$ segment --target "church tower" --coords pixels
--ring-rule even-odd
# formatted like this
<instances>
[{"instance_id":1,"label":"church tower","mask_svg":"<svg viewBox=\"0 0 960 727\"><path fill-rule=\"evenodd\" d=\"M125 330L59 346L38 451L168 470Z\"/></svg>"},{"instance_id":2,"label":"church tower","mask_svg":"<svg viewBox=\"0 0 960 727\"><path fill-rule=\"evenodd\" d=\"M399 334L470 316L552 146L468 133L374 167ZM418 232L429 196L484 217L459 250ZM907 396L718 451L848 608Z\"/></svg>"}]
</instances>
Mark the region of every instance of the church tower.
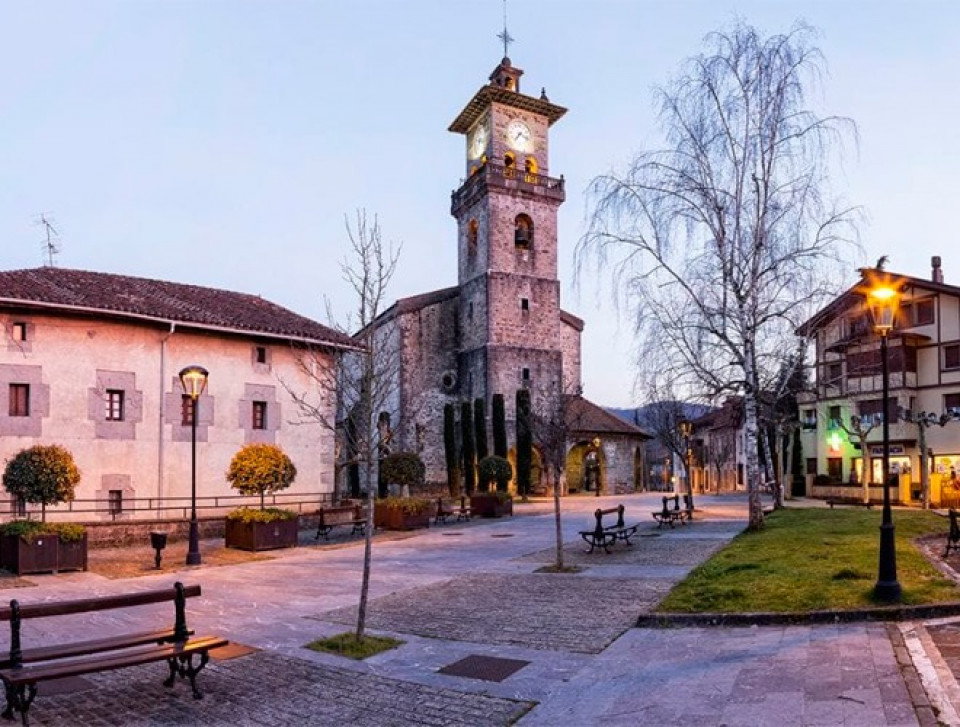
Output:
<instances>
[{"instance_id":1,"label":"church tower","mask_svg":"<svg viewBox=\"0 0 960 727\"><path fill-rule=\"evenodd\" d=\"M511 408L513 393L520 387L558 392L579 382L564 379L564 352L570 349L561 319L557 239L557 212L565 197L563 178L549 176L549 129L567 110L548 101L545 91L537 97L523 94L519 85L523 72L505 56L490 76L489 83L476 92L448 129L465 137L466 179L452 195L451 212L458 224L458 260L459 394L464 398L484 397L489 404L491 395L501 392ZM579 373L578 359L566 374ZM579 338L575 357L579 359Z\"/></svg>"}]
</instances>

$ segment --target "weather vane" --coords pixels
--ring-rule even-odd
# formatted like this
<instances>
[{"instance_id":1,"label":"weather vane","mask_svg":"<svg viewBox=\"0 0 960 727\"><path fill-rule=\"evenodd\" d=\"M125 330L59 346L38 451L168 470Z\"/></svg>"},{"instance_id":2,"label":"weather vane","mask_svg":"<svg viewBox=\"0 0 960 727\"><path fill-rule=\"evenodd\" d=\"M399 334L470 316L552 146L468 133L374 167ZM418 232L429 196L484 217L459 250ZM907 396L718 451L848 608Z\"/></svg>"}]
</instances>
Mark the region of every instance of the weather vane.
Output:
<instances>
[{"instance_id":1,"label":"weather vane","mask_svg":"<svg viewBox=\"0 0 960 727\"><path fill-rule=\"evenodd\" d=\"M503 0L503 22L504 24L503 31L496 36L503 42L504 50L504 58L508 58L508 48L510 43L514 42L515 39L510 35L507 29L507 9L506 11L507 0Z\"/></svg>"}]
</instances>

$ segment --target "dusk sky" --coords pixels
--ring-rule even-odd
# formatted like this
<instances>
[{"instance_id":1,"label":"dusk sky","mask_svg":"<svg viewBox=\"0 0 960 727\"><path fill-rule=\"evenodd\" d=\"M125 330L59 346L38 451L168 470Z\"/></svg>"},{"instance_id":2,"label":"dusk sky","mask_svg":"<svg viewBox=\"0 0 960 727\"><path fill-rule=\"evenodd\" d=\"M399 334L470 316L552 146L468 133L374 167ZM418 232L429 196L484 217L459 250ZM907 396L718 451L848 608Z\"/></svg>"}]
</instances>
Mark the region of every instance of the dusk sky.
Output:
<instances>
[{"instance_id":1,"label":"dusk sky","mask_svg":"<svg viewBox=\"0 0 960 727\"><path fill-rule=\"evenodd\" d=\"M58 266L148 277L254 293L323 322L325 294L342 317L354 304L337 266L347 253L344 219L361 207L378 216L386 239L404 243L401 263L390 294L396 299L456 283L456 223L450 215L450 194L464 177L464 140L445 130L502 57L502 0L194 0L7 0L0 9L0 260L3 270L43 265L41 213L52 219L60 232ZM643 401L634 389L630 322L610 306L609 278L589 277L573 288L573 253L588 212L585 188L594 176L623 166L639 149L661 147L650 90L674 77L682 60L699 52L708 31L728 28L737 15L767 33L785 32L800 19L817 28L829 71L811 102L817 113L850 116L858 125L860 142L847 145L832 191L865 211L860 233L866 262L888 254L892 270L927 278L932 255L942 255L946 283L960 284L955 213L960 169L960 2L883 2L874 0L653 2L633 0L509 0L508 19L513 64L525 70L521 89L570 109L551 131L550 175L566 177L567 200L560 212L560 264L563 307L584 319L584 394L600 404L626 406Z\"/></svg>"}]
</instances>

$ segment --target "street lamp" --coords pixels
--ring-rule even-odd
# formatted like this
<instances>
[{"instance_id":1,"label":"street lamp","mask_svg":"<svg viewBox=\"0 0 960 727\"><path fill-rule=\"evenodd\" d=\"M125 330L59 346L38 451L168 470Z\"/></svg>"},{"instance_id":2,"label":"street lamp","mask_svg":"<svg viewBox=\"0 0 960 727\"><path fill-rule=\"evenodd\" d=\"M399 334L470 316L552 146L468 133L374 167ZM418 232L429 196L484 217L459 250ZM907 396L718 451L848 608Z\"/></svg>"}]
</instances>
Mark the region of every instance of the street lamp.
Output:
<instances>
[{"instance_id":1,"label":"street lamp","mask_svg":"<svg viewBox=\"0 0 960 727\"><path fill-rule=\"evenodd\" d=\"M201 559L196 508L196 440L197 422L199 410L198 401L206 387L209 372L201 366L187 366L178 373L184 393L191 401L190 415L191 427L191 515L189 530L189 544L186 559L186 565L201 565Z\"/></svg>"},{"instance_id":2,"label":"street lamp","mask_svg":"<svg viewBox=\"0 0 960 727\"><path fill-rule=\"evenodd\" d=\"M685 455L684 459L686 472L687 487L688 509L693 511L693 497L691 473L692 455L692 449L690 446L690 439L692 432L692 421L684 420L679 423L680 431L684 439L683 443L685 450Z\"/></svg>"},{"instance_id":3,"label":"street lamp","mask_svg":"<svg viewBox=\"0 0 960 727\"><path fill-rule=\"evenodd\" d=\"M877 599L885 601L899 601L902 588L897 580L895 540L895 527L892 520L889 489L890 484L889 441L889 390L888 335L893 328L900 295L896 281L890 277L874 278L866 292L868 305L873 321L874 330L881 338L882 409L883 413L882 424L883 453L882 458L883 496L883 510L880 537L878 579L874 587L874 594Z\"/></svg>"}]
</instances>

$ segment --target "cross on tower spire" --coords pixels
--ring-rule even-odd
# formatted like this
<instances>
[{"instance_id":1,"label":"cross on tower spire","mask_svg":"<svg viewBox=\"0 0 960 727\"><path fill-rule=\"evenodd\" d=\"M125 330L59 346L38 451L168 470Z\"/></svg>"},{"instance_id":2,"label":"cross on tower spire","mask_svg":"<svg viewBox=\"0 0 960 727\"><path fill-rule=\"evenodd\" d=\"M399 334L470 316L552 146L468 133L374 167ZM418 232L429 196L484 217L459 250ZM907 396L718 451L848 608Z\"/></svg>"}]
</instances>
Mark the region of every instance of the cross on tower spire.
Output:
<instances>
[{"instance_id":1,"label":"cross on tower spire","mask_svg":"<svg viewBox=\"0 0 960 727\"><path fill-rule=\"evenodd\" d=\"M506 59L508 56L508 50L509 44L515 41L515 40L509 33L507 29L507 12L506 8L507 0L503 0L503 31L496 36L502 41L504 47L504 51L503 55Z\"/></svg>"}]
</instances>

